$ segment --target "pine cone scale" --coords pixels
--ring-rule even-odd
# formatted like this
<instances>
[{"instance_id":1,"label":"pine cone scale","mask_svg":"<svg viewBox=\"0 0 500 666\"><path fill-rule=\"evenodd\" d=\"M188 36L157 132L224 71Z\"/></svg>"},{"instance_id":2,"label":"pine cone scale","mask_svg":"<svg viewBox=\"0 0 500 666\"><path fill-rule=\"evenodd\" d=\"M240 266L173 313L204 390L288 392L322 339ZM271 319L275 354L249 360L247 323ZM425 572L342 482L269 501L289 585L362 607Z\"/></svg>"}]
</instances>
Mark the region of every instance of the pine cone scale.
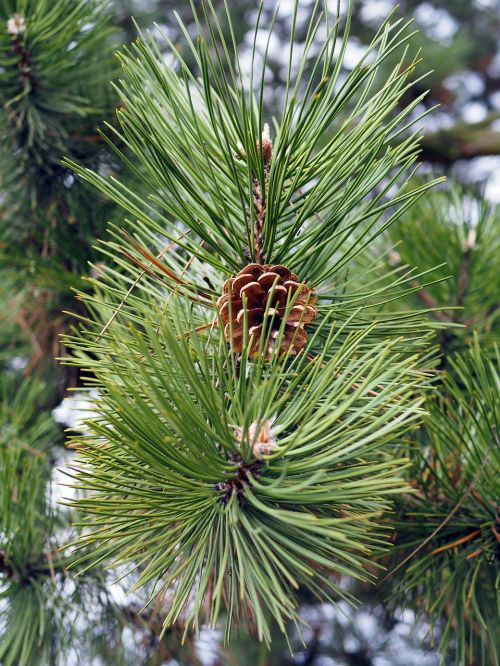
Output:
<instances>
[{"instance_id":1,"label":"pine cone scale","mask_svg":"<svg viewBox=\"0 0 500 666\"><path fill-rule=\"evenodd\" d=\"M308 305L294 305L291 309L289 313L287 318L287 322L291 322L295 325L299 325L299 323L305 325L311 323L315 318L317 314L317 311L315 307Z\"/></svg>"},{"instance_id":2,"label":"pine cone scale","mask_svg":"<svg viewBox=\"0 0 500 666\"><path fill-rule=\"evenodd\" d=\"M262 323L264 316L265 310L262 308L257 308L247 309L241 308L237 315L236 320L238 323L243 325L245 320L245 314L248 326L252 326L258 323Z\"/></svg>"},{"instance_id":3,"label":"pine cone scale","mask_svg":"<svg viewBox=\"0 0 500 666\"><path fill-rule=\"evenodd\" d=\"M277 273L271 272L266 272L261 275L258 279L259 283L263 289L268 290L272 288L272 286L277 284L281 277Z\"/></svg>"},{"instance_id":4,"label":"pine cone scale","mask_svg":"<svg viewBox=\"0 0 500 666\"><path fill-rule=\"evenodd\" d=\"M248 274L240 275L233 279L232 284L232 289L239 292L242 288L251 283L254 282L253 276Z\"/></svg>"},{"instance_id":5,"label":"pine cone scale","mask_svg":"<svg viewBox=\"0 0 500 666\"><path fill-rule=\"evenodd\" d=\"M258 282L250 282L242 288L239 292L239 299L242 300L246 299L246 307L251 308L260 305L266 296L266 292ZM232 293L238 293L236 290Z\"/></svg>"}]
</instances>

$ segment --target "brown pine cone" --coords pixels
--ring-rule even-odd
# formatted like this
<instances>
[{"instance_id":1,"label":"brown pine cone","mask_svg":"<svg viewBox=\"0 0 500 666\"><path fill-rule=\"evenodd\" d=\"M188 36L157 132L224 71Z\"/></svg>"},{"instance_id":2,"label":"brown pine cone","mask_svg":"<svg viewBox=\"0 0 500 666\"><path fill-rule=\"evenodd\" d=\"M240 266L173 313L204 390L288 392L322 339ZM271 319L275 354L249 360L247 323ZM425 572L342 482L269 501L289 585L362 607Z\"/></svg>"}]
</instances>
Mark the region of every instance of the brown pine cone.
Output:
<instances>
[{"instance_id":1,"label":"brown pine cone","mask_svg":"<svg viewBox=\"0 0 500 666\"><path fill-rule=\"evenodd\" d=\"M251 346L249 354L253 357L258 356L261 336L264 332L269 341L263 352L267 359L274 348L288 305L293 301L293 306L289 309L280 344L280 354L290 351L293 355L305 347L308 336L304 327L315 319L317 312L315 305L316 299L305 284L299 282L297 276L284 266L278 265L265 265L250 263L234 277L227 280L224 285L224 292L217 302L218 311L223 324L226 341L231 342L231 318L232 324L232 341L234 351L240 353L243 349L245 310L248 324L248 339ZM264 325L266 314L266 307L269 321Z\"/></svg>"}]
</instances>

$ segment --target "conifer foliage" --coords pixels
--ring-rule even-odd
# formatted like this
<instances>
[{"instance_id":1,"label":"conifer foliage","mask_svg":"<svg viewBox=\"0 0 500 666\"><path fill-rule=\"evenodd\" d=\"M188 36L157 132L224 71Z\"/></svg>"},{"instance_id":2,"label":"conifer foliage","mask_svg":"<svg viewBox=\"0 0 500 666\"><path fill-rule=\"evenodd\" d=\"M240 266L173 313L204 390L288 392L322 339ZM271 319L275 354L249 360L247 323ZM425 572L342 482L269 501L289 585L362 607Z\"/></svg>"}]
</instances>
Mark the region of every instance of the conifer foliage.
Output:
<instances>
[{"instance_id":1,"label":"conifer foliage","mask_svg":"<svg viewBox=\"0 0 500 666\"><path fill-rule=\"evenodd\" d=\"M495 639L500 630L498 599L500 554L498 366L498 210L485 204L474 191L438 186L442 179L416 173L424 115L425 63L416 52L413 25L392 12L377 30L358 63L345 62L359 10L355 3L308 2L308 17L297 0L285 22L261 3L241 58L242 8L211 0L191 3L192 19L167 32L143 33L116 54L121 73L110 63L115 40L109 19L111 6L99 0L0 0L0 265L2 269L0 349L0 665L6 666L199 664L195 641L205 627L222 629L219 660L235 652L235 664L292 664L353 656L306 626L304 604L339 611L379 597L395 619L406 607L428 632L441 664L500 666ZM73 378L89 401L91 416L65 439L47 409ZM285 58L282 96L268 87L276 35ZM59 349L58 332L64 331L63 379L45 372ZM57 486L57 466L63 467L67 487ZM46 382L29 376L39 363Z\"/></svg>"},{"instance_id":2,"label":"conifer foliage","mask_svg":"<svg viewBox=\"0 0 500 666\"><path fill-rule=\"evenodd\" d=\"M296 589L303 585L319 598L348 597L335 577L372 578L373 557L388 545L381 517L394 494L403 491L398 443L418 420L427 376L419 365L424 361L399 339L422 317L418 312L395 314L389 322L393 340L378 340L376 315L361 314L361 294L348 295L339 309L327 282L433 184L409 186L409 172L418 151L418 134L413 131L415 102L395 113L417 61L408 55L408 25L391 17L382 26L363 61L342 82L340 68L349 30L338 39L340 17L324 16L318 5L311 16L306 49L298 69L294 63L294 27L289 42L289 82L280 116L269 127L264 116L265 90L264 69L243 73L234 44L225 42L218 16L207 1L196 43L183 31L200 73L199 79L188 70L175 46L171 44L172 65L161 57L154 42L144 35L120 56L126 78L117 85L123 103L117 114L121 129L108 132L110 145L147 188L147 197L139 197L117 178L104 176L71 162L77 173L126 209L133 234L118 231L103 250L119 264L107 266L88 302L95 316L70 343L81 366L93 375L90 384L99 391L99 419L89 425L92 438L82 440L76 479L90 494L74 502L90 518L79 544L90 547L89 564L107 557L140 573L136 587L152 582L154 595L172 595L166 625L183 618L187 627L206 621L213 626L223 612L227 639L234 624L255 628L260 639L270 642L270 618L285 632L287 619L298 620ZM321 26L327 36L306 77L304 65ZM400 59L387 80L379 77L380 64L397 51Z\"/></svg>"},{"instance_id":3,"label":"conifer foliage","mask_svg":"<svg viewBox=\"0 0 500 666\"><path fill-rule=\"evenodd\" d=\"M405 500L398 526L398 545L407 551L397 557L405 560L404 574L392 591L393 600L418 598L421 611L428 613L444 653L456 651L458 664L471 663L476 657L485 663L498 664L496 640L500 630L498 600L500 539L499 506L500 441L498 434L500 424L499 401L500 384L498 350L494 351L491 359L480 349L477 342L468 353L450 358L450 370L443 379L442 395L432 402L421 449L415 453L413 469L415 494Z\"/></svg>"},{"instance_id":4,"label":"conifer foliage","mask_svg":"<svg viewBox=\"0 0 500 666\"><path fill-rule=\"evenodd\" d=\"M88 271L88 262L93 256L92 243L104 230L109 207L97 199L90 207L81 183L76 182L71 170L62 165L62 155L71 155L85 164L96 167L110 161L103 157L102 142L96 132L96 124L110 115L112 105L108 79L113 75L111 30L107 5L99 0L4 0L0 4L0 185L2 189L0 241L0 263L4 281L14 290L23 292L20 304L12 299L8 306L16 312L19 326L31 339L33 366L44 366L46 357L58 355L58 336L67 325L61 310L67 309L72 301L70 290L80 284L80 274Z\"/></svg>"}]
</instances>

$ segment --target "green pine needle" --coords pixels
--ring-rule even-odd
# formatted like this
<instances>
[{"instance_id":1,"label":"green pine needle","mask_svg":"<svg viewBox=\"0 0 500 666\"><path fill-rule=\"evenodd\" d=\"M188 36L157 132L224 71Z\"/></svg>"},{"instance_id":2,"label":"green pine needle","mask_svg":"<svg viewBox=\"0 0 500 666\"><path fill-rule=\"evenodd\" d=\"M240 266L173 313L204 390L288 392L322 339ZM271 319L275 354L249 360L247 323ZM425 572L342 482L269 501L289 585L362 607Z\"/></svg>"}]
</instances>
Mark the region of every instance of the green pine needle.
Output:
<instances>
[{"instance_id":1,"label":"green pine needle","mask_svg":"<svg viewBox=\"0 0 500 666\"><path fill-rule=\"evenodd\" d=\"M330 360L309 361L311 346L292 360L274 355L269 362L234 358L221 337L212 339L209 332L184 336L189 313L177 298L162 317L143 318L141 329L116 325L103 336L99 357L81 361L96 375L91 384L99 388L98 417L88 423L90 435L78 440L81 450L76 468L76 486L89 492L73 503L91 518L78 544L86 548L87 567L105 559L138 571L138 587L154 582L154 594L172 595L165 627L181 618L197 629L203 618L213 626L224 610L227 639L234 624L254 625L261 640L270 641L270 616L285 630L286 621L296 617L296 588L303 584L321 599L347 596L334 578L343 574L367 581L372 578L373 557L388 546L378 517L391 506L391 497L405 488L399 473L404 464L392 447L421 418L421 388L426 379L418 369L419 358L401 356L384 342L366 352L362 343L367 332L350 335L341 343L342 331L331 324L324 353ZM277 447L262 459L253 452L259 431L268 421ZM245 434L238 440L237 428Z\"/></svg>"},{"instance_id":2,"label":"green pine needle","mask_svg":"<svg viewBox=\"0 0 500 666\"><path fill-rule=\"evenodd\" d=\"M470 351L454 357L447 375L425 421L423 448L416 451L410 472L417 492L405 500L397 529L399 549L405 549L407 556L397 567L397 585L391 591L392 603L413 603L429 619L443 657L455 653L456 664L477 663L483 666L500 664L495 640L500 631L500 614L498 605L500 538L498 500L500 496L500 418L498 398L500 390L499 358L498 351L492 355L481 350L476 341ZM405 553L398 552L397 560L401 560Z\"/></svg>"}]
</instances>

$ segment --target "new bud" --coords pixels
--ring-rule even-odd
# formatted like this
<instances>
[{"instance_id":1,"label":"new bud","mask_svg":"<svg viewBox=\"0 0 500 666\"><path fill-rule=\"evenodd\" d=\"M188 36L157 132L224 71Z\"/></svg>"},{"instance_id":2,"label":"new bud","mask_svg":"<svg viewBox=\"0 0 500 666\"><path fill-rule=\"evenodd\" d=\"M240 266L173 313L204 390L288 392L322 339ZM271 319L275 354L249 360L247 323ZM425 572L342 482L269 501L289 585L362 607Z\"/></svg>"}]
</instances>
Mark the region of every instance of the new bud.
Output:
<instances>
[{"instance_id":1,"label":"new bud","mask_svg":"<svg viewBox=\"0 0 500 666\"><path fill-rule=\"evenodd\" d=\"M14 14L11 18L8 19L7 24L7 30L8 34L15 36L19 35L25 32L26 27L26 23L25 19L22 15L18 14Z\"/></svg>"}]
</instances>

